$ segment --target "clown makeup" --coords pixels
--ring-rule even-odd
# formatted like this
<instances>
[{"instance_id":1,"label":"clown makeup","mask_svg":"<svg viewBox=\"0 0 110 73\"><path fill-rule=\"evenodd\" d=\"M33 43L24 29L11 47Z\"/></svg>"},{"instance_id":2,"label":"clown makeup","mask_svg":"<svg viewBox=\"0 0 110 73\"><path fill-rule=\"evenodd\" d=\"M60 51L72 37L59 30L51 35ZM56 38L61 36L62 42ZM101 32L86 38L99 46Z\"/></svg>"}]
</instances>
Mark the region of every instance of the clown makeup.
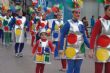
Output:
<instances>
[{"instance_id":1,"label":"clown makeup","mask_svg":"<svg viewBox=\"0 0 110 73\"><path fill-rule=\"evenodd\" d=\"M75 10L74 9L73 14L74 19L77 19L78 20L80 16L80 10Z\"/></svg>"}]
</instances>

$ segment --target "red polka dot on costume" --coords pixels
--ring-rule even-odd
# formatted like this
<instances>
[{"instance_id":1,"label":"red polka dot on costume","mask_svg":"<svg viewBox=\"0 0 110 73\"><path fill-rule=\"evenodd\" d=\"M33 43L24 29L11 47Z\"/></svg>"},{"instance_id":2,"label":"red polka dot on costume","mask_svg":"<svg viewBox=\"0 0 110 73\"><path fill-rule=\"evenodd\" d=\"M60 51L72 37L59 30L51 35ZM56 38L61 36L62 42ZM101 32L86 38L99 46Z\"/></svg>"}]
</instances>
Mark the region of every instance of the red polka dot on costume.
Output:
<instances>
[{"instance_id":1,"label":"red polka dot on costume","mask_svg":"<svg viewBox=\"0 0 110 73\"><path fill-rule=\"evenodd\" d=\"M8 31L10 29L8 28L10 27L6 26L4 28L5 31Z\"/></svg>"},{"instance_id":2,"label":"red polka dot on costume","mask_svg":"<svg viewBox=\"0 0 110 73\"><path fill-rule=\"evenodd\" d=\"M22 21L21 20L17 20L16 23L17 25L21 25L22 23Z\"/></svg>"},{"instance_id":3,"label":"red polka dot on costume","mask_svg":"<svg viewBox=\"0 0 110 73\"><path fill-rule=\"evenodd\" d=\"M101 35L98 39L97 41L97 45L101 46L102 47L107 47L108 46L110 42L110 38L109 37L105 35Z\"/></svg>"},{"instance_id":4,"label":"red polka dot on costume","mask_svg":"<svg viewBox=\"0 0 110 73\"><path fill-rule=\"evenodd\" d=\"M70 34L67 36L67 40L69 44L75 44L77 40L77 36L76 35L71 33L72 34Z\"/></svg>"},{"instance_id":5,"label":"red polka dot on costume","mask_svg":"<svg viewBox=\"0 0 110 73\"><path fill-rule=\"evenodd\" d=\"M44 28L45 26L45 24L43 23L41 23L41 27Z\"/></svg>"}]
</instances>

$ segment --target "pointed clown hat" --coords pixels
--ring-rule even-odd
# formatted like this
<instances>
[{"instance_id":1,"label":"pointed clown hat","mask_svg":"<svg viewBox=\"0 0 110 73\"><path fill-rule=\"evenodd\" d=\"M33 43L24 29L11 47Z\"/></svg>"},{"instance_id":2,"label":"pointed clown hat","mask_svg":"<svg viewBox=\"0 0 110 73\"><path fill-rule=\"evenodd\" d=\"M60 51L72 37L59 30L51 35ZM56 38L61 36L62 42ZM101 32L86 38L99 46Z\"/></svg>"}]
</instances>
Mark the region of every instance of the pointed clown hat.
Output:
<instances>
[{"instance_id":1,"label":"pointed clown hat","mask_svg":"<svg viewBox=\"0 0 110 73\"><path fill-rule=\"evenodd\" d=\"M104 2L106 5L110 5L110 0L104 0Z\"/></svg>"},{"instance_id":2,"label":"pointed clown hat","mask_svg":"<svg viewBox=\"0 0 110 73\"><path fill-rule=\"evenodd\" d=\"M2 11L7 12L8 8L6 6L2 6L1 9Z\"/></svg>"},{"instance_id":3,"label":"pointed clown hat","mask_svg":"<svg viewBox=\"0 0 110 73\"><path fill-rule=\"evenodd\" d=\"M102 3L104 5L104 9L107 9L105 8L110 6L110 0L97 0L98 3Z\"/></svg>"},{"instance_id":4,"label":"pointed clown hat","mask_svg":"<svg viewBox=\"0 0 110 73\"><path fill-rule=\"evenodd\" d=\"M34 13L35 13L35 11L31 6L29 9L29 13L30 15Z\"/></svg>"},{"instance_id":5,"label":"pointed clown hat","mask_svg":"<svg viewBox=\"0 0 110 73\"><path fill-rule=\"evenodd\" d=\"M18 11L22 10L22 7L20 5L16 5L16 8L15 6L16 11Z\"/></svg>"},{"instance_id":6,"label":"pointed clown hat","mask_svg":"<svg viewBox=\"0 0 110 73\"><path fill-rule=\"evenodd\" d=\"M105 7L110 6L110 0L104 0L104 5Z\"/></svg>"},{"instance_id":7,"label":"pointed clown hat","mask_svg":"<svg viewBox=\"0 0 110 73\"><path fill-rule=\"evenodd\" d=\"M72 11L76 10L80 10L83 6L83 1L85 0L66 0L67 5L68 9Z\"/></svg>"},{"instance_id":8,"label":"pointed clown hat","mask_svg":"<svg viewBox=\"0 0 110 73\"><path fill-rule=\"evenodd\" d=\"M54 4L56 5L52 6L51 10L53 11L51 12L58 13L56 12L61 12L63 9L64 8L62 3L60 4Z\"/></svg>"},{"instance_id":9,"label":"pointed clown hat","mask_svg":"<svg viewBox=\"0 0 110 73\"><path fill-rule=\"evenodd\" d=\"M40 31L40 35L42 33L47 33L47 30L44 28L43 27Z\"/></svg>"},{"instance_id":10,"label":"pointed clown hat","mask_svg":"<svg viewBox=\"0 0 110 73\"><path fill-rule=\"evenodd\" d=\"M106 7L106 5L110 5L110 0L97 0L98 3L103 3Z\"/></svg>"}]
</instances>

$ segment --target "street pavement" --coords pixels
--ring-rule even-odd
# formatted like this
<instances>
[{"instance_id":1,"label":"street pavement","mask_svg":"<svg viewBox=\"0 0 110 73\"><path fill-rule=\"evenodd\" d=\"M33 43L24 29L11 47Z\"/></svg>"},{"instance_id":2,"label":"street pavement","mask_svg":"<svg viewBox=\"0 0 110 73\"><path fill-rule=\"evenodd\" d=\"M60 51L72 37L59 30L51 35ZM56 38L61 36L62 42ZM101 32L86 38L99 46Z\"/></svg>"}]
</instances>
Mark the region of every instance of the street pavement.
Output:
<instances>
[{"instance_id":1,"label":"street pavement","mask_svg":"<svg viewBox=\"0 0 110 73\"><path fill-rule=\"evenodd\" d=\"M4 46L0 44L0 73L35 73L35 67L36 65L33 61L32 52L31 54L32 49L30 45L30 41L31 42L29 38L25 44L24 51L23 49L24 56L20 58L15 57L14 50L14 43L11 45L7 47ZM61 66L60 60L55 60L53 57L52 59L52 64L48 65L48 63L45 67L44 73L65 73L67 72L62 72L58 70L62 67ZM83 62L82 66L81 67L81 73L94 73L94 64L93 60L86 58Z\"/></svg>"}]
</instances>

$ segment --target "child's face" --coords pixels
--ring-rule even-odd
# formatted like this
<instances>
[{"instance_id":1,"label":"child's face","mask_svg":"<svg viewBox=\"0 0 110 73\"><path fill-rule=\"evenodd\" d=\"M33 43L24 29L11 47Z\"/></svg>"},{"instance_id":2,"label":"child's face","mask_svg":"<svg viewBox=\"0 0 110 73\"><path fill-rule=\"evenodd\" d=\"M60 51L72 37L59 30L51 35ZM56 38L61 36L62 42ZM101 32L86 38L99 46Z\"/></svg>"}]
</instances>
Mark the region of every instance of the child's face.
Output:
<instances>
[{"instance_id":1,"label":"child's face","mask_svg":"<svg viewBox=\"0 0 110 73\"><path fill-rule=\"evenodd\" d=\"M61 19L62 17L62 15L57 15L57 19Z\"/></svg>"},{"instance_id":2,"label":"child's face","mask_svg":"<svg viewBox=\"0 0 110 73\"><path fill-rule=\"evenodd\" d=\"M110 17L110 6L105 12L106 15Z\"/></svg>"},{"instance_id":3,"label":"child's face","mask_svg":"<svg viewBox=\"0 0 110 73\"><path fill-rule=\"evenodd\" d=\"M20 16L24 15L23 14L21 9L19 12L18 10L18 15Z\"/></svg>"},{"instance_id":4,"label":"child's face","mask_svg":"<svg viewBox=\"0 0 110 73\"><path fill-rule=\"evenodd\" d=\"M80 10L75 10L73 13L73 17L78 20L80 16Z\"/></svg>"},{"instance_id":5,"label":"child's face","mask_svg":"<svg viewBox=\"0 0 110 73\"><path fill-rule=\"evenodd\" d=\"M41 39L47 39L47 35L44 31L42 34L41 32Z\"/></svg>"}]
</instances>

